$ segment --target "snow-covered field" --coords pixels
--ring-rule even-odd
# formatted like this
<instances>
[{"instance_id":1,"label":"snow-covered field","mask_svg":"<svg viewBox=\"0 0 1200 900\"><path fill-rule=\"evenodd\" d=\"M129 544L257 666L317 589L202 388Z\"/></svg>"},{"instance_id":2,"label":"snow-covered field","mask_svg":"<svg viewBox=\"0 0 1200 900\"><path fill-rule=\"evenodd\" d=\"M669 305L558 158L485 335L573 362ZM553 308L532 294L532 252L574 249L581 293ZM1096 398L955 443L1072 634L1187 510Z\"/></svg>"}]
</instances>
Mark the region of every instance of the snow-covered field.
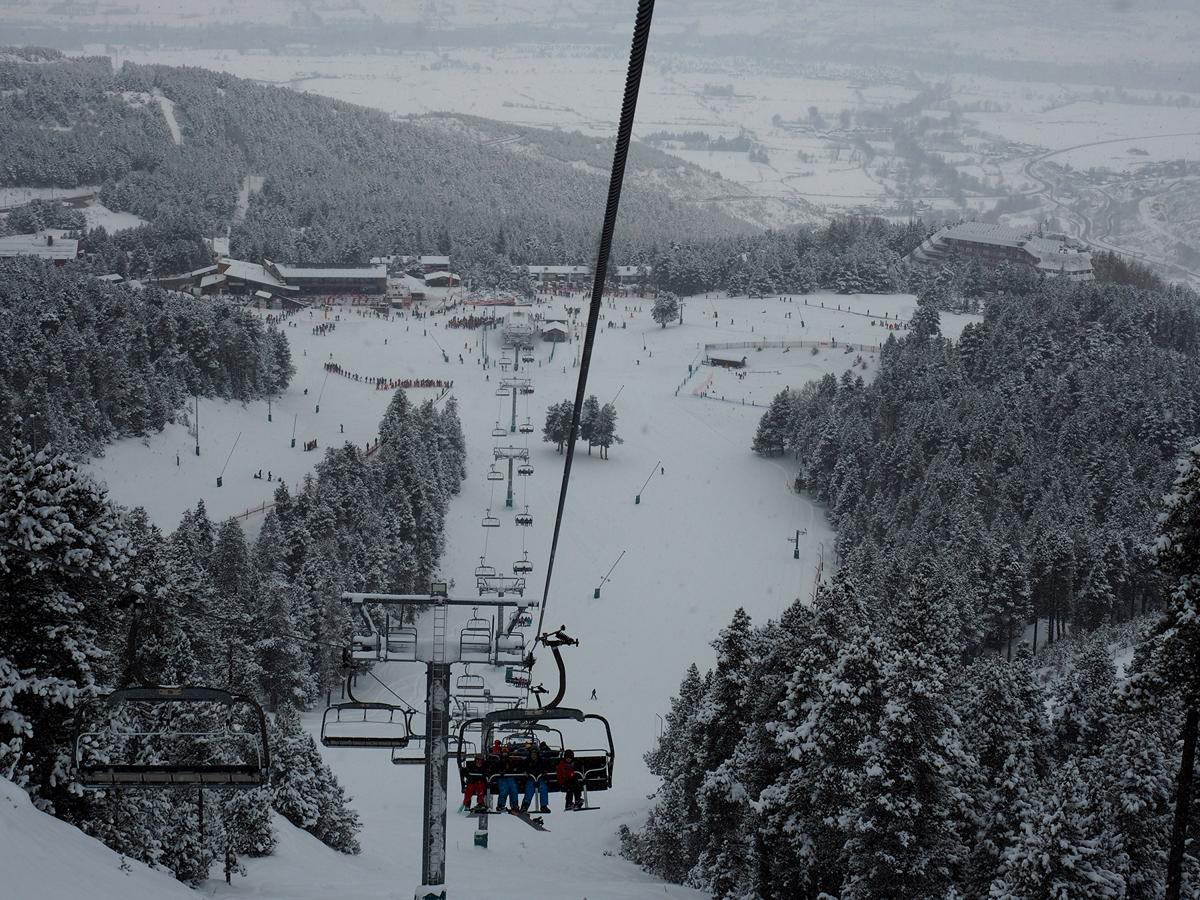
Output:
<instances>
[{"instance_id":1,"label":"snow-covered field","mask_svg":"<svg viewBox=\"0 0 1200 900\"><path fill-rule=\"evenodd\" d=\"M592 708L611 720L616 744L615 790L592 798L602 809L584 817L554 812L543 835L514 820L493 821L489 850L473 847L474 820L452 815L448 839L448 883L451 898L585 898L700 897L693 891L657 884L617 856L616 827L641 822L656 784L640 758L656 739L658 721L689 662L712 665L710 642L740 604L759 622L811 591L818 558L833 538L819 508L788 489L794 471L788 462L755 458L748 448L764 403L780 388L831 372L841 374L858 355L827 348L744 350L750 364L744 379L701 366L688 378L706 343L779 340L874 344L887 338L880 314L906 321L916 304L912 297L815 295L784 299L690 298L681 325L662 329L649 320L649 301L617 299L601 320L588 390L604 401L615 397L623 443L604 462L581 445L574 468L546 625L564 624L582 643L567 652L570 679L566 703ZM503 571L521 556L523 538L536 567L527 596L540 598L563 460L548 443L529 442L535 474L518 487L517 505L529 504L535 526L519 529L484 475L491 460L491 430L503 410L494 390L498 369L479 366L479 333L446 329L443 318L383 321L344 309L332 334L314 337L307 312L288 330L298 371L290 390L272 404L274 422L266 422L266 404L200 404L201 458L190 455L191 439L181 425L143 441L124 440L91 466L121 503L145 505L164 528L173 528L181 511L202 496L216 519L268 500L274 485L250 477L259 466L296 484L319 457L298 448L315 436L321 450L344 439L366 445L391 394L334 374L326 380L319 416L314 411L328 358L365 375L452 378L469 449L469 476L449 512L443 574L465 595L484 543L479 519L490 502L504 524L489 533L487 559ZM250 877L205 888L210 895L297 899L408 897L420 878L421 782L418 768L390 765L386 751L324 750L364 819L362 856L342 857L284 825L277 854L247 863ZM518 419L530 416L539 433L546 406L574 394L577 343L539 346L527 371L537 392L518 403ZM418 706L422 698L424 667L392 663L378 671L394 690ZM597 601L592 592L622 550L627 552ZM956 336L969 317L942 316L945 333ZM806 529L798 562L787 540L796 529ZM240 432L222 489L214 481ZM554 675L542 665L535 676L553 688ZM288 447L293 416L297 416L297 450ZM651 472L657 470L637 506L633 499ZM564 305L561 300L539 307L548 314ZM452 356L443 364L438 343ZM411 391L414 401L433 392Z\"/></svg>"}]
</instances>

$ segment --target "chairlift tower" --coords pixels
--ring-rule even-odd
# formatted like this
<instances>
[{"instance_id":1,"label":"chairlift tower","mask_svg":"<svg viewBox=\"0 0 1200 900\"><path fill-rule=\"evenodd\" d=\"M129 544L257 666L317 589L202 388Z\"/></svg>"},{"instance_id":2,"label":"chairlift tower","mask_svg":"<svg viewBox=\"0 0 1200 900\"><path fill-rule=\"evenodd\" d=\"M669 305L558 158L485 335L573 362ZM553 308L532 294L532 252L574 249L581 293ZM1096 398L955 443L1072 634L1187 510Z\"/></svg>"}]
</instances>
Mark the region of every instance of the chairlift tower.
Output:
<instances>
[{"instance_id":1,"label":"chairlift tower","mask_svg":"<svg viewBox=\"0 0 1200 900\"><path fill-rule=\"evenodd\" d=\"M393 757L393 761L424 765L422 860L422 880L414 895L417 900L445 900L446 832L448 805L448 765L450 756L451 680L453 663L522 664L525 654L524 635L504 625L506 607L537 608L538 601L448 597L446 583L433 583L429 594L409 595L345 592L341 599L352 607L363 629L353 637L355 657L387 661L392 642L390 625L381 633L371 616L371 607L384 607L390 620L405 621L407 612L418 614L418 627L404 626L396 630L403 633L402 660L426 663L426 719L425 752L421 757ZM456 652L447 644L450 610L463 607L472 608L472 617L461 632ZM479 608L495 608L495 623L476 617ZM432 625L421 627L426 620Z\"/></svg>"},{"instance_id":2,"label":"chairlift tower","mask_svg":"<svg viewBox=\"0 0 1200 900\"><path fill-rule=\"evenodd\" d=\"M512 397L511 412L510 433L515 433L517 429L517 394L528 395L534 392L531 379L523 377L506 377L501 379L500 384Z\"/></svg>"},{"instance_id":3,"label":"chairlift tower","mask_svg":"<svg viewBox=\"0 0 1200 900\"><path fill-rule=\"evenodd\" d=\"M507 488L505 504L506 508L512 508L514 499L513 486L514 460L520 460L527 465L529 458L529 451L527 447L517 447L511 446L497 446L493 448L494 460L498 461L502 459L507 459Z\"/></svg>"}]
</instances>

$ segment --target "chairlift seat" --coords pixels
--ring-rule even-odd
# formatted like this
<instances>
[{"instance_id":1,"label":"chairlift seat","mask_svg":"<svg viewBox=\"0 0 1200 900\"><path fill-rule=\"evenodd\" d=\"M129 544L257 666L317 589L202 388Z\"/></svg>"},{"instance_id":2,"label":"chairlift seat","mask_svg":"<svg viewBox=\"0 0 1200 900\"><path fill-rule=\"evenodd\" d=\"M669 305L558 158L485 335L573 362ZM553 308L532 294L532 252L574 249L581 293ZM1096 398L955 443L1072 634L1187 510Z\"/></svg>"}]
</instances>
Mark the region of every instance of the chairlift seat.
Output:
<instances>
[{"instance_id":1,"label":"chairlift seat","mask_svg":"<svg viewBox=\"0 0 1200 900\"><path fill-rule=\"evenodd\" d=\"M534 430L534 426L528 420L518 425L518 431L522 434L531 434Z\"/></svg>"},{"instance_id":2,"label":"chairlift seat","mask_svg":"<svg viewBox=\"0 0 1200 900\"><path fill-rule=\"evenodd\" d=\"M492 431L492 437L504 437L508 432L503 427L497 426Z\"/></svg>"},{"instance_id":3,"label":"chairlift seat","mask_svg":"<svg viewBox=\"0 0 1200 900\"><path fill-rule=\"evenodd\" d=\"M533 525L533 516L527 512L515 514L514 520L516 525L525 527Z\"/></svg>"},{"instance_id":4,"label":"chairlift seat","mask_svg":"<svg viewBox=\"0 0 1200 900\"><path fill-rule=\"evenodd\" d=\"M262 708L249 697L220 689L194 686L143 687L121 688L82 705L77 714L77 730L74 737L73 758L77 779L85 787L163 786L192 785L239 788L251 788L268 783L270 767L267 722ZM155 750L153 738L164 738L163 752L168 750L179 732L162 723L161 717L138 721L138 710L172 705L200 709L185 727L189 735L206 738L202 743L211 750L238 751L241 761L213 762L196 760L180 761L125 762L95 759L98 754L115 755L129 743L144 749ZM98 708L105 709L105 726L89 730L88 712ZM206 709L214 713L215 724L205 724L203 714ZM126 726L123 732L117 722Z\"/></svg>"},{"instance_id":5,"label":"chairlift seat","mask_svg":"<svg viewBox=\"0 0 1200 900\"><path fill-rule=\"evenodd\" d=\"M500 525L500 521L498 517L487 515L485 515L482 520L482 527L489 528L498 528Z\"/></svg>"},{"instance_id":6,"label":"chairlift seat","mask_svg":"<svg viewBox=\"0 0 1200 900\"><path fill-rule=\"evenodd\" d=\"M415 710L386 703L353 700L329 705L323 713L319 740L324 746L334 748L355 748L378 749L407 747L412 737L411 722Z\"/></svg>"},{"instance_id":7,"label":"chairlift seat","mask_svg":"<svg viewBox=\"0 0 1200 900\"><path fill-rule=\"evenodd\" d=\"M503 473L492 466L489 470L486 477L490 481L503 481L505 477Z\"/></svg>"},{"instance_id":8,"label":"chairlift seat","mask_svg":"<svg viewBox=\"0 0 1200 900\"><path fill-rule=\"evenodd\" d=\"M517 466L517 473L521 476L529 476L533 474L534 470L533 466L527 463Z\"/></svg>"},{"instance_id":9,"label":"chairlift seat","mask_svg":"<svg viewBox=\"0 0 1200 900\"><path fill-rule=\"evenodd\" d=\"M532 573L533 569L533 564L527 560L519 560L513 563L513 573L519 575Z\"/></svg>"}]
</instances>

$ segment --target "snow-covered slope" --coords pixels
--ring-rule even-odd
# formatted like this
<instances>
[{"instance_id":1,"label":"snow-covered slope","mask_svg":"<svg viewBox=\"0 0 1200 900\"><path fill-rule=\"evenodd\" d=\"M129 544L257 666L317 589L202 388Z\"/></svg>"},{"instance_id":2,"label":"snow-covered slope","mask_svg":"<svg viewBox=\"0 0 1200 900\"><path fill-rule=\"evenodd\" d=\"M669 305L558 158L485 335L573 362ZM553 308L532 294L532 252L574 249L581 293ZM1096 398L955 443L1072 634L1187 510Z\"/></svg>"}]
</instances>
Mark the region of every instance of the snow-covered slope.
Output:
<instances>
[{"instance_id":1,"label":"snow-covered slope","mask_svg":"<svg viewBox=\"0 0 1200 900\"><path fill-rule=\"evenodd\" d=\"M640 825L657 784L642 760L688 664L712 665L710 642L740 605L759 623L810 591L821 553L829 570L832 535L819 508L788 489L795 472L791 462L756 458L749 449L762 408L780 388L848 369L861 354L843 352L846 342L874 345L888 336L880 314L906 321L916 305L912 297L816 295L785 299L690 298L683 324L661 329L650 320L650 301L618 299L605 306L588 387L604 403L615 396L623 442L606 462L579 445L545 626L565 625L582 643L567 651L569 682L566 703L597 711L611 720L616 748L614 791L592 796L599 811L563 814L556 796L544 835L511 818L493 820L489 850L472 846L475 820L453 815L448 830L448 883L451 898L631 900L644 897L701 897L694 891L658 883L616 856L619 824ZM123 441L93 465L123 504L145 504L163 527L174 528L181 510L203 496L214 519L267 499L274 485L249 477L261 466L296 483L320 455L300 450L302 439L318 437L321 449L344 440L370 441L391 393L334 374L326 378L322 363L331 359L366 376L452 378L468 445L468 479L449 509L443 573L466 595L485 541L479 520L489 503L503 524L487 534L487 562L506 572L526 547L535 566L527 594L540 599L564 457L539 439L546 406L573 395L579 342L539 346L527 370L537 393L518 402L518 421L529 415L537 430L529 444L535 474L517 486L517 508L529 503L534 527L519 529L484 475L492 458L491 428L511 410L494 392L499 371L480 366L480 333L448 329L441 315L418 321L369 319L347 308L331 334L315 336L307 312L288 330L298 371L293 387L273 404L273 422L267 423L265 404L201 404L201 458L189 454L189 439L181 426L143 441ZM386 751L323 750L363 818L362 855L342 857L285 828L275 856L246 862L250 877L210 887L216 895L308 900L410 897L420 875L422 781L418 768L391 765ZM705 341L825 341L822 348L739 350L750 361L744 377L699 365ZM391 663L375 672L409 702L422 706L424 667ZM622 551L627 552L597 600L592 591ZM956 336L967 317L942 316L943 332ZM534 679L555 686L550 663L539 665ZM859 373L870 378L877 358L864 351ZM236 440L237 446L220 489L215 480ZM797 561L788 538L805 528ZM563 299L533 309L561 315ZM287 446L294 416L298 417L296 450ZM494 330L488 337L492 361L500 355ZM417 403L434 392L419 389L410 393Z\"/></svg>"},{"instance_id":2,"label":"snow-covered slope","mask_svg":"<svg viewBox=\"0 0 1200 900\"><path fill-rule=\"evenodd\" d=\"M26 793L8 780L0 778L0 895L8 900L164 900L195 900L195 894L166 873L153 870L141 863L126 859L72 826L35 809Z\"/></svg>"}]
</instances>

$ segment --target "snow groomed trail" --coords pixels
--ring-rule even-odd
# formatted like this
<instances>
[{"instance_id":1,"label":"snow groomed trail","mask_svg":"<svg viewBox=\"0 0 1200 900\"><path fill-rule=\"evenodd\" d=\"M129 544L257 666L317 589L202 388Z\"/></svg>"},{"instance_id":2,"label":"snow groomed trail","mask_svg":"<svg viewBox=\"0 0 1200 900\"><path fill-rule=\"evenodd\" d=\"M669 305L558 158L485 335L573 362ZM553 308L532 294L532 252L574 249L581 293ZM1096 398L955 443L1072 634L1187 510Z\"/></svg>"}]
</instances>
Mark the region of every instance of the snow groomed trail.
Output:
<instances>
[{"instance_id":1,"label":"snow groomed trail","mask_svg":"<svg viewBox=\"0 0 1200 900\"><path fill-rule=\"evenodd\" d=\"M603 404L617 396L619 444L606 461L578 446L546 621L548 630L563 624L582 643L565 651L569 681L564 704L598 712L611 720L616 749L613 790L591 797L600 810L565 814L555 794L544 835L515 820L492 817L488 850L473 847L474 818L450 814L446 887L450 898L630 900L647 896L700 897L695 891L657 882L618 857L618 825L640 826L656 785L642 760L688 664L712 665L710 642L740 605L758 622L776 615L796 597L809 595L822 549L828 571L833 537L819 508L791 491L792 462L757 458L748 449L764 405L780 388L845 370L860 354L833 348L747 351L746 376L705 368L687 377L707 341L805 340L875 345L889 334L871 315L906 321L916 303L909 297L814 295L794 301L690 298L682 324L663 329L650 321L650 300L618 298L600 323L589 386ZM261 466L296 483L319 456L301 451L301 437L319 437L319 452L345 439L366 445L392 393L323 371L329 359L365 376L452 378L469 451L468 477L447 516L447 552L442 569L456 595L469 595L484 541L480 518L489 504L503 525L488 532L487 562L506 572L522 553L522 536L535 567L525 596L540 598L564 457L539 439L547 405L574 395L578 342L537 346L535 362L521 368L534 382L535 394L518 398L518 423L528 415L537 431L528 437L534 476L517 480L514 510L504 510L503 483L487 482L496 419L507 425L511 401L495 397L500 335L489 330L491 369L480 367L480 332L446 329L446 317L385 321L344 308L330 315L302 313L287 330L298 372L290 390L273 404L273 423L266 423L265 404L201 404L201 436L213 449L175 465L175 449L191 441L178 426L146 441L123 441L93 466L122 504L145 504L163 528L174 528L180 512L202 495L215 519L265 500L274 486L249 478ZM411 898L420 874L421 774L417 767L391 766L387 752L322 749L362 816L362 855L344 857L284 823L275 855L247 862L249 877L205 887L210 895L305 900ZM390 687L414 705L423 706L424 666L391 663L376 670ZM576 297L526 308L551 317L587 301ZM239 432L238 450L219 490L214 477ZM533 677L554 690L553 665L547 653ZM511 515L527 503L535 521L531 528L515 527ZM593 591L622 550L626 554L596 600ZM954 337L968 318L943 316L943 330ZM341 316L333 333L317 337L311 326ZM299 418L297 449L287 448L293 414ZM878 357L862 352L864 378L871 376ZM790 539L801 528L800 560L793 559ZM414 403L437 392L412 390ZM319 711L308 716L309 727L319 728ZM653 470L639 505L633 499ZM320 413L312 412L324 384Z\"/></svg>"}]
</instances>

